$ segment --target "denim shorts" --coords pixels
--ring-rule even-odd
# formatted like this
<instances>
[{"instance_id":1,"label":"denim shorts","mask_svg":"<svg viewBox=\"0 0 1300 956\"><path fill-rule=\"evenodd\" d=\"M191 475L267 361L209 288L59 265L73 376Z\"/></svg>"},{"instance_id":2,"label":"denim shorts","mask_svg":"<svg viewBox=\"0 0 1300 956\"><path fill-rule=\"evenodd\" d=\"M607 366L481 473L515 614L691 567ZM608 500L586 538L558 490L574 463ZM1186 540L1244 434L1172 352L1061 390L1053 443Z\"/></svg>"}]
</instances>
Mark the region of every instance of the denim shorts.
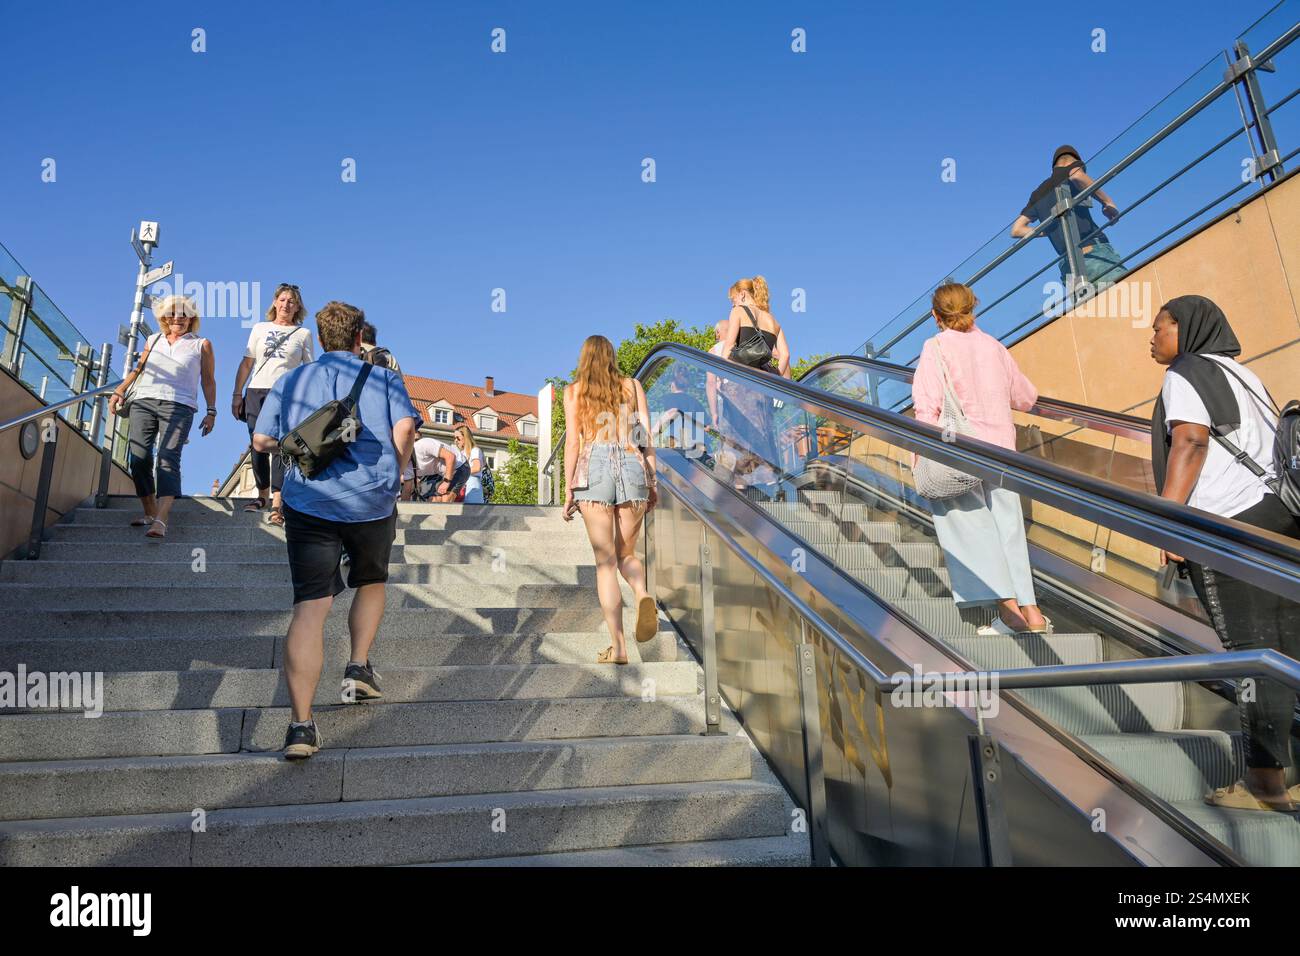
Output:
<instances>
[{"instance_id":1,"label":"denim shorts","mask_svg":"<svg viewBox=\"0 0 1300 956\"><path fill-rule=\"evenodd\" d=\"M574 501L590 501L612 506L647 501L649 496L644 466L640 455L626 450L621 444L610 442L601 442L590 445L589 476L588 486L584 489L574 489Z\"/></svg>"}]
</instances>

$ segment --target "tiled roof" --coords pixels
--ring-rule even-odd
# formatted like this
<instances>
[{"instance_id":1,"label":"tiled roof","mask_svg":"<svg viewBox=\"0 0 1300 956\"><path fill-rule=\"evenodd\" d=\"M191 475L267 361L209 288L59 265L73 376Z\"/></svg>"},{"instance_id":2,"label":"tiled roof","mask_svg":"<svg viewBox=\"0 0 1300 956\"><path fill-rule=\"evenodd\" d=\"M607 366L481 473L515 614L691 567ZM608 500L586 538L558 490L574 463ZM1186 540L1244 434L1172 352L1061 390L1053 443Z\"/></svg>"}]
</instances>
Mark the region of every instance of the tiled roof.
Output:
<instances>
[{"instance_id":1,"label":"tiled roof","mask_svg":"<svg viewBox=\"0 0 1300 956\"><path fill-rule=\"evenodd\" d=\"M454 410L454 423L466 422L474 434L486 434L505 438L520 437L527 441L536 441L536 436L522 437L514 423L526 415L538 416L538 404L536 396L510 392L497 389L489 396L484 385L471 385L410 375L403 375L408 393L424 417L425 423L433 423L427 406L441 400L451 404ZM490 407L498 416L498 430L486 433L475 426L473 417L477 412Z\"/></svg>"}]
</instances>

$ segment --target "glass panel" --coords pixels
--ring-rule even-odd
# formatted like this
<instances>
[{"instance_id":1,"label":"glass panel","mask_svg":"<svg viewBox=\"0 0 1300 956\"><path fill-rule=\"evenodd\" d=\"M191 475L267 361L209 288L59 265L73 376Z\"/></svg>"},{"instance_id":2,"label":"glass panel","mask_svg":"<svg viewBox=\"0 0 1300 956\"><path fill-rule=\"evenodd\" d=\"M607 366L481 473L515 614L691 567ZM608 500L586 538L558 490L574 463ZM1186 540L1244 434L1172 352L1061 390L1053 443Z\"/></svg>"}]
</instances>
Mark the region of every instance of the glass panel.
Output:
<instances>
[{"instance_id":1,"label":"glass panel","mask_svg":"<svg viewBox=\"0 0 1300 956\"><path fill-rule=\"evenodd\" d=\"M916 493L911 439L871 424L854 425L791 396L774 376L761 384L729 380L688 359L672 359L644 377L656 447L675 450L760 513L780 524L923 633L975 669L990 670L1127 660L1171 654L1169 637L1207 630L1196 593L1217 594L1226 636L1246 647L1274 646L1293 657L1300 656L1300 605L1258 586L1188 563L1188 577L1162 581L1161 552L1142 525L1087 520L1052 504L1050 483L1030 494L983 486L958 498L934 501ZM1294 815L1209 806L1203 798L1215 788L1232 786L1248 766L1291 765L1290 740L1296 694L1262 678L1254 682L1255 701L1238 708L1227 682L1102 685L1018 691L1010 696L1079 753L1110 766L1156 803L1252 864L1300 864L1300 819ZM1044 419L1022 424L1022 436L1037 426L1044 456L1071 455L1082 471L1107 478L1122 450L1139 461L1129 479L1142 472L1137 448L1122 449L1113 436ZM1038 607L1054 627L1047 635L1018 632L996 623L999 599L1015 600L1032 626ZM1260 537L1288 568L1300 563L1295 541L1262 531ZM1252 728L1248 745L1242 723Z\"/></svg>"}]
</instances>

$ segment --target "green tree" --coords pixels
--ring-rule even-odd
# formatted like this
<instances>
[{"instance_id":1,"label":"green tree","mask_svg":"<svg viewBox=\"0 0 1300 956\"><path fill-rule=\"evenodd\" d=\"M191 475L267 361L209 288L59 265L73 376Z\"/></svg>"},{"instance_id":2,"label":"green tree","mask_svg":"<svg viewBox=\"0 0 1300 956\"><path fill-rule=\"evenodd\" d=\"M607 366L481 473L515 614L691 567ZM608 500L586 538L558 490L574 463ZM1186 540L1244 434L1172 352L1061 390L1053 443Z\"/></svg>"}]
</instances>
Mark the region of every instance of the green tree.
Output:
<instances>
[{"instance_id":1,"label":"green tree","mask_svg":"<svg viewBox=\"0 0 1300 956\"><path fill-rule=\"evenodd\" d=\"M508 461L494 475L496 481L494 494L491 499L491 504L537 504L537 480L538 466L536 446L522 443L512 437L507 446Z\"/></svg>"},{"instance_id":2,"label":"green tree","mask_svg":"<svg viewBox=\"0 0 1300 956\"><path fill-rule=\"evenodd\" d=\"M791 374L793 379L800 380L810 367L829 357L831 353L818 353L798 360L791 365Z\"/></svg>"}]
</instances>

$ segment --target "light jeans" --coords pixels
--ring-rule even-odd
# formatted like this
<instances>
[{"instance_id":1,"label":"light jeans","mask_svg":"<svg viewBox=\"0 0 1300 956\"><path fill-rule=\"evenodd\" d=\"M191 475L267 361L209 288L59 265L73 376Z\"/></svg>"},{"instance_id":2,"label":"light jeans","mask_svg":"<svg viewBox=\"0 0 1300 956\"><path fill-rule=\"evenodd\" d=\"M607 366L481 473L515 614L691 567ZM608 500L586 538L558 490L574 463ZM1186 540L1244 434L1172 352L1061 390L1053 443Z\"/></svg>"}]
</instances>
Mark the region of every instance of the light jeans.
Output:
<instances>
[{"instance_id":1,"label":"light jeans","mask_svg":"<svg viewBox=\"0 0 1300 956\"><path fill-rule=\"evenodd\" d=\"M950 575L953 598L958 607L989 605L1013 597L1021 606L1037 604L1027 549L1023 514L1019 495L1006 489L981 487L954 498L929 501L937 535Z\"/></svg>"}]
</instances>

